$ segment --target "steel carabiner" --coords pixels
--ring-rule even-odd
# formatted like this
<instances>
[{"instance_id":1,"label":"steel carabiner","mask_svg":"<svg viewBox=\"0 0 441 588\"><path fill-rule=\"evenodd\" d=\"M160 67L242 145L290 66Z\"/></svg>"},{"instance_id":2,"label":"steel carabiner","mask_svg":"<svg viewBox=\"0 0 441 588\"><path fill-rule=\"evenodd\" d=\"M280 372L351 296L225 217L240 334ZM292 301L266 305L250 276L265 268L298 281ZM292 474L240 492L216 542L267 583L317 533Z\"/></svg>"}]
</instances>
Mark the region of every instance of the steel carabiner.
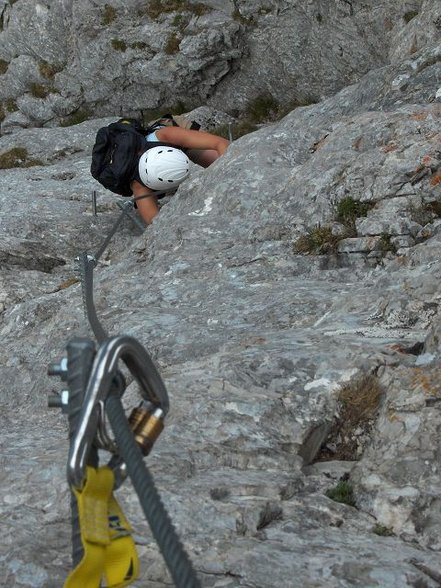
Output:
<instances>
[{"instance_id":1,"label":"steel carabiner","mask_svg":"<svg viewBox=\"0 0 441 588\"><path fill-rule=\"evenodd\" d=\"M98 430L101 415L100 404L105 402L111 390L118 385L118 361L121 359L139 384L142 398L154 407L156 418L162 421L168 412L169 408L168 395L164 384L150 356L141 344L131 336L117 336L105 340L99 348L95 356L85 392L84 399L80 415L78 428L71 441L67 467L67 475L69 483L76 488L81 488L84 481L88 455L91 449Z\"/></svg>"}]
</instances>

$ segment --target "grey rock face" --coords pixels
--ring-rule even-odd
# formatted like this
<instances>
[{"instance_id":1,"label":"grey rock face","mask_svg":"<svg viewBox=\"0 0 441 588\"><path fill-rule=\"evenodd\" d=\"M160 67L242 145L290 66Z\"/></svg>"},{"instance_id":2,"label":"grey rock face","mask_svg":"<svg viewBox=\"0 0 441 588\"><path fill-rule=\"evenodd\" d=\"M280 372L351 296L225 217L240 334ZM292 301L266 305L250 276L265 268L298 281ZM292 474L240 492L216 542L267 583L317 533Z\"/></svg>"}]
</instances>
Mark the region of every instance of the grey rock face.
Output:
<instances>
[{"instance_id":1,"label":"grey rock face","mask_svg":"<svg viewBox=\"0 0 441 588\"><path fill-rule=\"evenodd\" d=\"M35 0L1 3L2 29L0 33L1 84L0 91L4 118L3 133L14 126L54 126L62 120L66 124L93 116L121 115L183 102L193 107L207 103L223 110L228 103L236 114L243 111L249 101L259 95L270 94L281 104L292 106L317 101L356 81L372 69L410 57L437 43L440 35L438 2L429 1L393 2L347 2L342 0L301 2L265 1L182 3L171 10L161 3L119 2L98 5L88 0L73 3L51 0L43 5ZM407 72L397 73L396 91L405 83ZM429 74L421 68L421 82Z\"/></svg>"},{"instance_id":2,"label":"grey rock face","mask_svg":"<svg viewBox=\"0 0 441 588\"><path fill-rule=\"evenodd\" d=\"M165 429L148 460L166 505L205 587L259 586L270 588L326 586L438 586L440 577L439 460L439 384L440 226L439 83L436 46L428 46L404 61L369 73L361 82L314 106L298 108L278 123L235 141L222 159L206 170L195 170L141 237L128 222L114 238L95 272L96 308L110 334L129 333L147 346L158 365L170 395L171 409ZM69 337L88 334L74 260L82 250L95 251L119 214L115 197L101 190L89 175L90 151L96 130L112 119L101 119L64 129L24 129L0 138L0 155L20 146L42 165L4 170L0 179L1 231L0 334L4 353L0 356L2 467L0 505L3 527L0 568L7 585L28 588L60 586L69 569L69 532L65 470L67 447L65 417L47 411L46 395L58 385L45 375L47 364L60 354ZM170 583L170 578L128 483L117 493L135 529L141 560L140 586ZM373 376L381 392L369 418L343 428L341 390L361 376ZM331 241L320 256L298 244L316 229ZM338 214L339 204L349 197L352 202L370 205L350 223ZM331 499L331 491L345 481L353 491L344 504ZM92 216L90 191L98 190L98 217ZM129 384L127 403L136 398L136 385ZM393 84L404 71L406 85ZM343 444L352 456L340 459ZM205 111L206 120L221 117ZM361 388L354 387L353 405Z\"/></svg>"}]
</instances>

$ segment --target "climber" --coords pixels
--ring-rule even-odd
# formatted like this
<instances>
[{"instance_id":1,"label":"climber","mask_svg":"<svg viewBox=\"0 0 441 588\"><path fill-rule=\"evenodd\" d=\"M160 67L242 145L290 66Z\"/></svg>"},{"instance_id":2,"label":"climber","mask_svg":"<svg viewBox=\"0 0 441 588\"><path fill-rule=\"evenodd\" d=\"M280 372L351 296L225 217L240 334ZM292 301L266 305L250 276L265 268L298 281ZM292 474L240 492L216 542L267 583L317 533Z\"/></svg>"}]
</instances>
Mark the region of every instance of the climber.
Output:
<instances>
[{"instance_id":1,"label":"climber","mask_svg":"<svg viewBox=\"0 0 441 588\"><path fill-rule=\"evenodd\" d=\"M190 130L175 126L164 126L147 135L146 140L149 144L158 142L160 146L151 146L141 155L135 175L130 185L139 212L145 223L150 224L159 211L157 193L175 189L189 174L189 160L203 167L207 167L225 152L229 144L228 140L204 131Z\"/></svg>"}]
</instances>

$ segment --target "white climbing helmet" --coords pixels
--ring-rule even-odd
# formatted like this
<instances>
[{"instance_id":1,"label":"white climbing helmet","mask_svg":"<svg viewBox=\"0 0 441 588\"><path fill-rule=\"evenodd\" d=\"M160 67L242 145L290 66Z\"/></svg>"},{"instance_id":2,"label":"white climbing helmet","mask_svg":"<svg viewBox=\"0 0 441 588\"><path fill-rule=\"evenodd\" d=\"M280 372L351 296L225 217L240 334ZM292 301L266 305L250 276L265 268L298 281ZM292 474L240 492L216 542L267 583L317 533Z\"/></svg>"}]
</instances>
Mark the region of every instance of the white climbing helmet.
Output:
<instances>
[{"instance_id":1,"label":"white climbing helmet","mask_svg":"<svg viewBox=\"0 0 441 588\"><path fill-rule=\"evenodd\" d=\"M175 188L188 176L190 164L188 158L183 151L174 147L164 146L157 146L149 149L141 155L138 166L140 179L144 185L153 190L167 191Z\"/></svg>"}]
</instances>

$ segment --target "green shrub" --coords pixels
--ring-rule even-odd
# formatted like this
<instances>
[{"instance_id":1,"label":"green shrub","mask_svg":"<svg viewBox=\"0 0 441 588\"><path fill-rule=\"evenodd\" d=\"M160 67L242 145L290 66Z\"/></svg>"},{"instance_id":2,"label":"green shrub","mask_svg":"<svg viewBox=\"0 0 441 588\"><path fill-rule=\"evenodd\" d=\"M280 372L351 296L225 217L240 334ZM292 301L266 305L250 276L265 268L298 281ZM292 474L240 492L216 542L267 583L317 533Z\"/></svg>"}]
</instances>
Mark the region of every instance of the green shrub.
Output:
<instances>
[{"instance_id":1,"label":"green shrub","mask_svg":"<svg viewBox=\"0 0 441 588\"><path fill-rule=\"evenodd\" d=\"M345 480L340 480L336 486L326 491L326 496L331 499L337 502L346 504L350 506L355 506L355 501L353 489L349 481Z\"/></svg>"},{"instance_id":2,"label":"green shrub","mask_svg":"<svg viewBox=\"0 0 441 588\"><path fill-rule=\"evenodd\" d=\"M249 102L240 116L240 121L233 124L231 128L234 140L235 139L259 129L259 125L269 124L282 118L297 107L304 106L314 103L315 101L311 99L306 100L302 102L296 100L289 103L281 104L269 93L262 93ZM229 139L229 125L221 125L212 131L213 133Z\"/></svg>"},{"instance_id":3,"label":"green shrub","mask_svg":"<svg viewBox=\"0 0 441 588\"><path fill-rule=\"evenodd\" d=\"M395 254L397 250L396 246L392 243L391 239L391 235L385 233L380 234L379 249L383 254L390 252L394 254Z\"/></svg>"},{"instance_id":4,"label":"green shrub","mask_svg":"<svg viewBox=\"0 0 441 588\"><path fill-rule=\"evenodd\" d=\"M364 203L354 199L349 195L338 202L335 208L335 220L339 222L349 229L351 232L355 232L355 222L357 218L366 217L368 213L372 208L375 205L371 203Z\"/></svg>"},{"instance_id":5,"label":"green shrub","mask_svg":"<svg viewBox=\"0 0 441 588\"><path fill-rule=\"evenodd\" d=\"M274 120L279 120L283 118L291 112L296 109L300 107L308 106L317 103L317 99L312 96L308 96L302 99L294 99L282 104L279 108L276 114L276 119Z\"/></svg>"},{"instance_id":6,"label":"green shrub","mask_svg":"<svg viewBox=\"0 0 441 588\"><path fill-rule=\"evenodd\" d=\"M269 93L262 93L248 103L244 113L245 118L249 120L250 122L255 124L272 121L276 120L280 106L277 100Z\"/></svg>"},{"instance_id":7,"label":"green shrub","mask_svg":"<svg viewBox=\"0 0 441 588\"><path fill-rule=\"evenodd\" d=\"M0 155L0 169L25 168L39 165L43 165L42 161L29 158L28 152L26 148L16 147Z\"/></svg>"},{"instance_id":8,"label":"green shrub","mask_svg":"<svg viewBox=\"0 0 441 588\"><path fill-rule=\"evenodd\" d=\"M117 12L115 8L109 4L105 4L102 16L102 24L105 26L109 25L115 20L117 16Z\"/></svg>"},{"instance_id":9,"label":"green shrub","mask_svg":"<svg viewBox=\"0 0 441 588\"><path fill-rule=\"evenodd\" d=\"M260 125L269 124L278 121L299 106L304 106L314 103L313 99L302 102L296 100L284 104L280 104L277 99L268 92L263 92L250 101L249 101L241 115L240 122L234 125L234 130L233 137L237 138L254 131L258 129ZM217 134L222 134L225 130L220 128Z\"/></svg>"},{"instance_id":10,"label":"green shrub","mask_svg":"<svg viewBox=\"0 0 441 588\"><path fill-rule=\"evenodd\" d=\"M118 39L112 39L111 42L112 47L116 50L118 51L125 52L127 49L127 45L125 41Z\"/></svg>"}]
</instances>

